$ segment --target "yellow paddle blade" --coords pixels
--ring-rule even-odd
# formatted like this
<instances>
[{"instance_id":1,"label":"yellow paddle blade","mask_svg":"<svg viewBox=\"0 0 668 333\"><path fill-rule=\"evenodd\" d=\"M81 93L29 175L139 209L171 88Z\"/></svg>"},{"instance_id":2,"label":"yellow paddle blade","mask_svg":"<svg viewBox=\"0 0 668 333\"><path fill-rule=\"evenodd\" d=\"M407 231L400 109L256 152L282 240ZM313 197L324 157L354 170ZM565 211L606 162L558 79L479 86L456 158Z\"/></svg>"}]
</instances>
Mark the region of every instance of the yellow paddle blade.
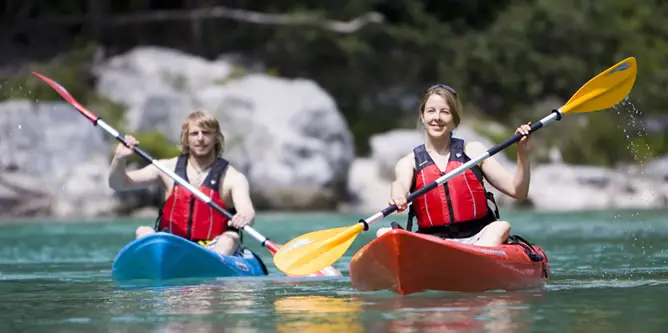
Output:
<instances>
[{"instance_id":1,"label":"yellow paddle blade","mask_svg":"<svg viewBox=\"0 0 668 333\"><path fill-rule=\"evenodd\" d=\"M580 113L597 111L607 109L617 104L629 94L635 82L637 71L637 65L635 57L630 57L613 66L591 79L576 92L565 105L559 109L564 113L573 112Z\"/></svg>"},{"instance_id":2,"label":"yellow paddle blade","mask_svg":"<svg viewBox=\"0 0 668 333\"><path fill-rule=\"evenodd\" d=\"M298 276L306 276L321 270L337 261L346 251L350 246L358 234L363 231L364 227L361 223L355 224L357 225L312 232L303 235L292 240L284 245L274 256L274 263L280 270L289 275Z\"/></svg>"}]
</instances>

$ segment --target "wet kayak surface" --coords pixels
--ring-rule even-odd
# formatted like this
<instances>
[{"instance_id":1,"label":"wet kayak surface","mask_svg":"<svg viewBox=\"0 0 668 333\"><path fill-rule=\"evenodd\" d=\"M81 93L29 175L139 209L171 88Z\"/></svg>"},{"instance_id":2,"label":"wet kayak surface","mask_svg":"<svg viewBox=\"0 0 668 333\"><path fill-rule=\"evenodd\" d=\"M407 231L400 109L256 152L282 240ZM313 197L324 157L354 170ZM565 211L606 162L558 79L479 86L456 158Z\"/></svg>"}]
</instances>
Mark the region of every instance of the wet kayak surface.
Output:
<instances>
[{"instance_id":1,"label":"wet kayak surface","mask_svg":"<svg viewBox=\"0 0 668 333\"><path fill-rule=\"evenodd\" d=\"M243 242L263 259L269 271L269 276L227 278L199 283L190 281L169 286L149 288L120 288L111 281L111 265L118 251L132 239L136 227L153 221L125 219L101 221L10 221L0 227L0 328L4 331L124 332L128 331L193 332L312 332L443 332L662 332L668 330L668 320L663 309L668 307L668 211L617 211L613 212L561 213L509 212L503 215L513 226L513 231L542 247L550 258L551 277L544 289L511 292L463 293L425 292L402 296L387 291L361 292L352 289L348 275L348 264L354 253L373 238L376 229L394 220L404 224L405 215L393 215L374 225L370 231L359 235L348 251L334 266L343 273L343 277L321 278L286 278L273 264L270 253L247 236ZM350 225L367 214L308 213L258 215L256 229L280 244L306 232Z\"/></svg>"}]
</instances>

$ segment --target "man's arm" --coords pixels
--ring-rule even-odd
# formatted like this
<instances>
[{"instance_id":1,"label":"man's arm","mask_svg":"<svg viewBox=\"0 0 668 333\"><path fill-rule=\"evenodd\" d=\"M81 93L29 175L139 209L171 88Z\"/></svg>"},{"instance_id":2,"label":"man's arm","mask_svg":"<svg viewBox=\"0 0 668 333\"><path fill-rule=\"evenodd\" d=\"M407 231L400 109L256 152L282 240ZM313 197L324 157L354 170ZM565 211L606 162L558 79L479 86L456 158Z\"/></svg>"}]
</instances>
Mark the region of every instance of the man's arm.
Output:
<instances>
[{"instance_id":1,"label":"man's arm","mask_svg":"<svg viewBox=\"0 0 668 333\"><path fill-rule=\"evenodd\" d=\"M223 185L226 181L229 187L231 196L236 213L232 221L232 225L238 228L244 225L252 225L254 222L255 212L250 195L249 183L245 175L230 166L225 174L225 179Z\"/></svg>"},{"instance_id":2,"label":"man's arm","mask_svg":"<svg viewBox=\"0 0 668 333\"><path fill-rule=\"evenodd\" d=\"M125 159L114 157L111 163L111 170L108 177L108 183L110 187L116 191L121 191L145 187L157 183L160 179L160 172L156 167L151 164L137 170L127 171Z\"/></svg>"}]
</instances>

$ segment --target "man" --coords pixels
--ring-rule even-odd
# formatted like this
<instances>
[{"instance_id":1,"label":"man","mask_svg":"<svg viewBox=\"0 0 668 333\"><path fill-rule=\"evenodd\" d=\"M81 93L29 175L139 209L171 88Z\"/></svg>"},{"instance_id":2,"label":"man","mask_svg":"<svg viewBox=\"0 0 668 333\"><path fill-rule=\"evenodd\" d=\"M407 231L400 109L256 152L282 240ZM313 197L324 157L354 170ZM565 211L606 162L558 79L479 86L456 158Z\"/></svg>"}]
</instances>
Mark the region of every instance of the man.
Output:
<instances>
[{"instance_id":1,"label":"man","mask_svg":"<svg viewBox=\"0 0 668 333\"><path fill-rule=\"evenodd\" d=\"M110 187L117 191L146 186L157 183L161 184L165 190L165 203L162 208L155 227L141 226L136 229L137 238L160 231L165 231L199 243L223 255L232 255L240 249L240 239L239 230L244 226L253 224L255 214L249 192L249 185L246 177L234 168L221 156L224 148L224 138L217 120L210 114L204 111L195 111L186 117L182 124L181 133L181 154L174 158L157 161L168 169L172 169L175 173L208 196L219 205L229 211L234 207L233 219L229 221L221 214L214 210L152 165L133 171L126 171L125 159L133 154L133 150L121 144L117 145L115 155L111 163L111 170L108 181ZM131 147L139 143L133 136L125 136L126 140Z\"/></svg>"}]
</instances>

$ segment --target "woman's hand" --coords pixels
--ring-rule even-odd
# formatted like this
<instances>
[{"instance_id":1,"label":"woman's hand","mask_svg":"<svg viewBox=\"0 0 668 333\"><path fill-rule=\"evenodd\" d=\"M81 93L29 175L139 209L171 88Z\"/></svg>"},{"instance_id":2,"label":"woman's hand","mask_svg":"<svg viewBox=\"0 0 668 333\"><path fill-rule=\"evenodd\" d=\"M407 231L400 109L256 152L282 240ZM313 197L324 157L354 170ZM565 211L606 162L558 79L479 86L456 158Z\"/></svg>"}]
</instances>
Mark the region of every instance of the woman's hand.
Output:
<instances>
[{"instance_id":1,"label":"woman's hand","mask_svg":"<svg viewBox=\"0 0 668 333\"><path fill-rule=\"evenodd\" d=\"M522 125L516 129L515 133L518 134L524 135L517 144L517 150L519 156L526 156L530 150L530 141L531 121L526 124Z\"/></svg>"}]
</instances>

